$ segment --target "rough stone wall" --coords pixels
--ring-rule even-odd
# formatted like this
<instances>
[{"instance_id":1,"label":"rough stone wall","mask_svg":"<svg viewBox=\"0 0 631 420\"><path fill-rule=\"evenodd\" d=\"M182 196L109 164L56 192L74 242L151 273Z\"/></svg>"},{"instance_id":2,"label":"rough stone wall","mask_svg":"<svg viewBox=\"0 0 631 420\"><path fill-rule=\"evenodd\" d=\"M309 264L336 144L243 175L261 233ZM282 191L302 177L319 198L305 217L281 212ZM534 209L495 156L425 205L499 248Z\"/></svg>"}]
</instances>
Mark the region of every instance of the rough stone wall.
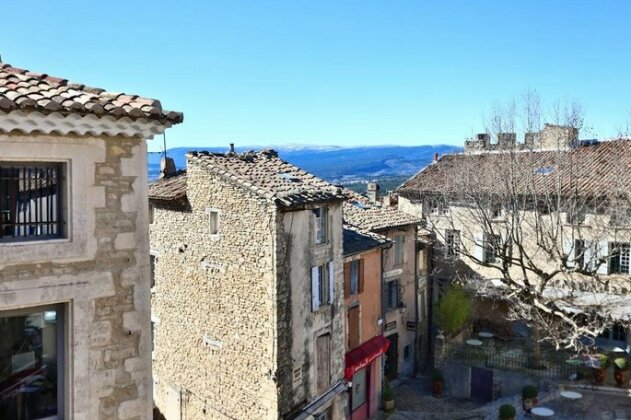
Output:
<instances>
[{"instance_id":1,"label":"rough stone wall","mask_svg":"<svg viewBox=\"0 0 631 420\"><path fill-rule=\"evenodd\" d=\"M69 237L60 240L0 245L0 254L5 256L0 262L0 311L60 303L65 307L65 325L68 332L64 348L66 359L65 397L66 419L147 419L151 412L151 384L148 268L146 256L148 251L146 188L146 143L138 138L109 138L0 135L0 160L53 160L66 162Z\"/></svg>"},{"instance_id":2,"label":"rough stone wall","mask_svg":"<svg viewBox=\"0 0 631 420\"><path fill-rule=\"evenodd\" d=\"M283 230L279 232L277 256L277 262L279 277L279 348L291 350L291 354L285 353L279 355L279 386L281 415L287 414L317 397L315 355L316 337L327 333L331 335L331 374L330 381L331 387L343 379L345 344L345 319L343 287L342 238L342 207L340 202L326 203L328 210L328 242L322 245L315 245L314 219L311 207L302 210L283 213ZM313 312L311 305L311 268L329 262L334 263L335 281L335 299L333 304L324 305L317 311ZM342 396L337 396L332 403L333 419L343 418L343 403ZM299 379L294 378L292 372L299 372Z\"/></svg>"},{"instance_id":3,"label":"rough stone wall","mask_svg":"<svg viewBox=\"0 0 631 420\"><path fill-rule=\"evenodd\" d=\"M190 209L176 210L156 204L154 222L151 226L151 252L157 256L156 285L152 290L153 318L157 325L154 365L155 403L164 414L178 411L183 419L277 419L278 411L276 377L277 352L276 327L275 248L277 215L275 206L237 185L192 164L188 171L188 195ZM207 208L220 210L218 235L210 235ZM181 393L180 408L172 407L178 403L172 395L175 391Z\"/></svg>"}]
</instances>

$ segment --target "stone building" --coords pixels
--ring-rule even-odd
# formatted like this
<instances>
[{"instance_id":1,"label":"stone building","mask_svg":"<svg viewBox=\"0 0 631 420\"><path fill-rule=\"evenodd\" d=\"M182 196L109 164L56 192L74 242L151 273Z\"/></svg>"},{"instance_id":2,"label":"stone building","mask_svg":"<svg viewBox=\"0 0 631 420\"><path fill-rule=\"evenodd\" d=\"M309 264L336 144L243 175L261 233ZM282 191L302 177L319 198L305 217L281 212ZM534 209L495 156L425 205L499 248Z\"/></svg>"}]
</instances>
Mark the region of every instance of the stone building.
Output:
<instances>
[{"instance_id":1,"label":"stone building","mask_svg":"<svg viewBox=\"0 0 631 420\"><path fill-rule=\"evenodd\" d=\"M422 320L418 317L424 312L419 310L426 298L426 291L419 287L419 272L417 264L417 233L421 219L400 211L392 206L387 206L348 190L348 197L344 204L344 222L349 226L384 236L392 242L392 246L383 252L382 267L382 313L383 333L390 343L386 355L384 376L391 381L400 376L409 377L414 375L417 369L419 360L426 357L418 351L425 347L419 345L424 338L424 333L419 326Z\"/></svg>"},{"instance_id":2,"label":"stone building","mask_svg":"<svg viewBox=\"0 0 631 420\"><path fill-rule=\"evenodd\" d=\"M343 417L346 385L344 378L344 356L345 350L342 248L342 190L278 158L276 153L270 150L240 154L189 153L186 172L159 180L149 187L149 197L152 210L151 249L155 278L152 296L154 331L154 385L156 405L167 419L262 419L295 418L338 419Z\"/></svg>"},{"instance_id":3,"label":"stone building","mask_svg":"<svg viewBox=\"0 0 631 420\"><path fill-rule=\"evenodd\" d=\"M147 207L146 140L183 120L182 114L164 111L156 100L105 91L0 63L0 337L0 419L148 419L151 415L150 304Z\"/></svg>"},{"instance_id":4,"label":"stone building","mask_svg":"<svg viewBox=\"0 0 631 420\"><path fill-rule=\"evenodd\" d=\"M631 164L631 139L617 139L603 142L578 140L578 132L570 127L546 125L538 137L546 139L541 148L508 148L500 151L485 146L473 153L465 147L465 153L442 156L399 187L399 209L424 219L436 242L431 277L435 300L456 279L476 291L474 322L501 335L528 334L526 326L518 323L512 325L506 321L510 301L496 298L494 290L506 287L506 280L515 279L523 285L524 273L530 274L529 265L545 275L552 273L550 284L561 280L566 286L556 286L545 293L555 293L555 300L567 299L574 314L585 314L601 303L587 297L598 295L602 299L626 295L630 289L631 212L630 208L631 180L628 169ZM626 347L631 337L627 326L630 307L626 299L606 300L607 319L620 321L594 339L603 348ZM598 278L607 284L608 290L598 290ZM572 286L575 298L565 296ZM537 276L531 276L529 282L536 286Z\"/></svg>"},{"instance_id":5,"label":"stone building","mask_svg":"<svg viewBox=\"0 0 631 420\"><path fill-rule=\"evenodd\" d=\"M344 226L344 292L346 312L346 339L345 376L352 384L348 397L346 418L350 420L361 420L374 417L381 401L383 375L383 355L389 347L389 341L383 337L382 308L382 264L384 250L393 244L384 236L348 226Z\"/></svg>"}]
</instances>

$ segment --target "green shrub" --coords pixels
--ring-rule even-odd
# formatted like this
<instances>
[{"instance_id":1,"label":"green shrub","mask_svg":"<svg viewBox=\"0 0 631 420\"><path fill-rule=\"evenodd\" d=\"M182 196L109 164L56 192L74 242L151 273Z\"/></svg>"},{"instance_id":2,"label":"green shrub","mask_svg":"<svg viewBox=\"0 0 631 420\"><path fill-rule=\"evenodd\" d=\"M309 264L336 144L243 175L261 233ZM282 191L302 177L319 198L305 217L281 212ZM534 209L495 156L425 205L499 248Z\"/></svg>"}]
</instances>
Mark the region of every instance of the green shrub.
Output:
<instances>
[{"instance_id":1,"label":"green shrub","mask_svg":"<svg viewBox=\"0 0 631 420\"><path fill-rule=\"evenodd\" d=\"M617 369L624 370L628 369L628 362L626 357L619 357L615 359L614 360L614 364Z\"/></svg>"},{"instance_id":2,"label":"green shrub","mask_svg":"<svg viewBox=\"0 0 631 420\"><path fill-rule=\"evenodd\" d=\"M609 359L607 355L601 353L597 353L596 356L600 362L600 364L601 368L605 368L606 369L609 365Z\"/></svg>"},{"instance_id":3,"label":"green shrub","mask_svg":"<svg viewBox=\"0 0 631 420\"><path fill-rule=\"evenodd\" d=\"M522 397L525 399L533 399L537 397L538 393L538 392L537 388L533 385L527 385L522 388Z\"/></svg>"},{"instance_id":4,"label":"green shrub","mask_svg":"<svg viewBox=\"0 0 631 420\"><path fill-rule=\"evenodd\" d=\"M516 409L510 404L505 404L500 407L499 411L499 415L500 419L508 419L512 418L516 416Z\"/></svg>"},{"instance_id":5,"label":"green shrub","mask_svg":"<svg viewBox=\"0 0 631 420\"><path fill-rule=\"evenodd\" d=\"M386 401L390 401L394 400L394 393L390 386L386 383L383 393L383 399Z\"/></svg>"},{"instance_id":6,"label":"green shrub","mask_svg":"<svg viewBox=\"0 0 631 420\"><path fill-rule=\"evenodd\" d=\"M444 296L439 300L437 307L437 321L440 328L450 334L458 333L469 321L471 314L471 299L460 285L454 285L449 288Z\"/></svg>"}]
</instances>

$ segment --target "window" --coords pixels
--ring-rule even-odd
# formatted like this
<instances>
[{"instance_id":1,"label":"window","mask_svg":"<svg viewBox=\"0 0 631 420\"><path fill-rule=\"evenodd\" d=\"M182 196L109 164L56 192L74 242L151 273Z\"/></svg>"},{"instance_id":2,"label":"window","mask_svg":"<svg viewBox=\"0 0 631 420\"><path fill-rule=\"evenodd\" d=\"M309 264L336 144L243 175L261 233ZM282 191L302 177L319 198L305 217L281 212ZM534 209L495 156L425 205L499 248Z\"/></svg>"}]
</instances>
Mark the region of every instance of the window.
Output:
<instances>
[{"instance_id":1,"label":"window","mask_svg":"<svg viewBox=\"0 0 631 420\"><path fill-rule=\"evenodd\" d=\"M0 313L0 374L0 418L17 419L49 419L64 418L63 408L64 392L63 376L65 371L64 366L64 311L61 305Z\"/></svg>"},{"instance_id":2,"label":"window","mask_svg":"<svg viewBox=\"0 0 631 420\"><path fill-rule=\"evenodd\" d=\"M153 224L154 223L155 207L152 203L149 203L148 208L148 218L149 224Z\"/></svg>"},{"instance_id":3,"label":"window","mask_svg":"<svg viewBox=\"0 0 631 420\"><path fill-rule=\"evenodd\" d=\"M501 243L501 239L500 235L485 234L484 244L484 248L483 263L496 263L496 256L498 255L499 249Z\"/></svg>"},{"instance_id":4,"label":"window","mask_svg":"<svg viewBox=\"0 0 631 420\"><path fill-rule=\"evenodd\" d=\"M429 202L429 214L434 216L447 215L449 214L449 209L447 205L443 202L439 200L433 200Z\"/></svg>"},{"instance_id":5,"label":"window","mask_svg":"<svg viewBox=\"0 0 631 420\"><path fill-rule=\"evenodd\" d=\"M152 289L155 285L156 265L156 256L154 255L150 255L150 286Z\"/></svg>"},{"instance_id":6,"label":"window","mask_svg":"<svg viewBox=\"0 0 631 420\"><path fill-rule=\"evenodd\" d=\"M399 265L403 264L404 260L404 255L405 235L401 234L394 235L394 244L393 248L394 254L394 258L393 265Z\"/></svg>"},{"instance_id":7,"label":"window","mask_svg":"<svg viewBox=\"0 0 631 420\"><path fill-rule=\"evenodd\" d=\"M317 311L322 306L328 304L333 303L334 299L334 288L335 284L334 273L334 267L333 263L329 263L313 267L311 272L312 292L312 310Z\"/></svg>"},{"instance_id":8,"label":"window","mask_svg":"<svg viewBox=\"0 0 631 420\"><path fill-rule=\"evenodd\" d=\"M156 338L156 325L155 321L152 320L151 323L151 344L152 358L156 357L155 356Z\"/></svg>"},{"instance_id":9,"label":"window","mask_svg":"<svg viewBox=\"0 0 631 420\"><path fill-rule=\"evenodd\" d=\"M65 237L65 232L63 198L64 165L59 163L7 162L0 162L0 241L7 242L25 240L42 240Z\"/></svg>"},{"instance_id":10,"label":"window","mask_svg":"<svg viewBox=\"0 0 631 420\"><path fill-rule=\"evenodd\" d=\"M350 283L349 287L351 296L360 293L360 268L361 260L355 260L350 263Z\"/></svg>"},{"instance_id":11,"label":"window","mask_svg":"<svg viewBox=\"0 0 631 420\"><path fill-rule=\"evenodd\" d=\"M219 227L220 219L219 215L220 211L215 209L214 209L209 208L205 210L209 217L209 234L212 235L218 235L219 233Z\"/></svg>"},{"instance_id":12,"label":"window","mask_svg":"<svg viewBox=\"0 0 631 420\"><path fill-rule=\"evenodd\" d=\"M385 287L384 294L385 294L384 298L384 302L386 309L386 311L390 311L398 308L399 304L399 280L393 280L385 283Z\"/></svg>"},{"instance_id":13,"label":"window","mask_svg":"<svg viewBox=\"0 0 631 420\"><path fill-rule=\"evenodd\" d=\"M631 208L616 208L610 218L610 225L615 226L625 226L631 224Z\"/></svg>"},{"instance_id":14,"label":"window","mask_svg":"<svg viewBox=\"0 0 631 420\"><path fill-rule=\"evenodd\" d=\"M320 395L327 391L330 385L331 369L330 340L330 334L325 334L317 337L316 342L316 391L318 395Z\"/></svg>"},{"instance_id":15,"label":"window","mask_svg":"<svg viewBox=\"0 0 631 420\"><path fill-rule=\"evenodd\" d=\"M490 215L491 219L501 219L503 215L503 208L501 204L502 203L492 203L490 207Z\"/></svg>"},{"instance_id":16,"label":"window","mask_svg":"<svg viewBox=\"0 0 631 420\"><path fill-rule=\"evenodd\" d=\"M611 253L609 260L609 274L628 274L630 265L630 243L611 242L609 245L609 249Z\"/></svg>"},{"instance_id":17,"label":"window","mask_svg":"<svg viewBox=\"0 0 631 420\"><path fill-rule=\"evenodd\" d=\"M318 245L325 244L327 241L327 222L328 212L326 207L321 207L313 209L313 213L315 217L315 244Z\"/></svg>"},{"instance_id":18,"label":"window","mask_svg":"<svg viewBox=\"0 0 631 420\"><path fill-rule=\"evenodd\" d=\"M583 207L578 207L576 208L572 208L568 210L567 215L567 223L569 224L576 225L584 223L586 219L586 209Z\"/></svg>"},{"instance_id":19,"label":"window","mask_svg":"<svg viewBox=\"0 0 631 420\"><path fill-rule=\"evenodd\" d=\"M355 373L352 378L352 389L351 410L354 411L360 407L366 402L367 388L367 369L363 368Z\"/></svg>"},{"instance_id":20,"label":"window","mask_svg":"<svg viewBox=\"0 0 631 420\"><path fill-rule=\"evenodd\" d=\"M445 230L445 256L448 258L458 258L460 255L460 231L456 230Z\"/></svg>"}]
</instances>

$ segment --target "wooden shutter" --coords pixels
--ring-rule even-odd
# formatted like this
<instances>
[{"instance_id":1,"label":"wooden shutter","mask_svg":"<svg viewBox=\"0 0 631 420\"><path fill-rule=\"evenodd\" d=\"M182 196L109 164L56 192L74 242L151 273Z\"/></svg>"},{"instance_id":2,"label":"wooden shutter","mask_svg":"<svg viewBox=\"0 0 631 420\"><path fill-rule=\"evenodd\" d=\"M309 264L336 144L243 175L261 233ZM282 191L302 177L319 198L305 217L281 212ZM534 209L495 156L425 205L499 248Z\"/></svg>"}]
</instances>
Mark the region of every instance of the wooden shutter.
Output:
<instances>
[{"instance_id":1,"label":"wooden shutter","mask_svg":"<svg viewBox=\"0 0 631 420\"><path fill-rule=\"evenodd\" d=\"M358 274L359 277L358 282L358 292L361 293L364 291L364 261L365 260L362 259L358 260L359 271Z\"/></svg>"},{"instance_id":2,"label":"wooden shutter","mask_svg":"<svg viewBox=\"0 0 631 420\"><path fill-rule=\"evenodd\" d=\"M474 255L479 261L484 262L484 232L480 232L475 235L475 251Z\"/></svg>"},{"instance_id":3,"label":"wooden shutter","mask_svg":"<svg viewBox=\"0 0 631 420\"><path fill-rule=\"evenodd\" d=\"M320 305L319 288L319 270L317 266L311 268L311 274L312 308L312 311L317 311Z\"/></svg>"},{"instance_id":4,"label":"wooden shutter","mask_svg":"<svg viewBox=\"0 0 631 420\"><path fill-rule=\"evenodd\" d=\"M316 393L319 395L327 391L330 384L330 372L331 368L330 347L330 334L326 334L321 336L317 337L316 342Z\"/></svg>"},{"instance_id":5,"label":"wooden shutter","mask_svg":"<svg viewBox=\"0 0 631 420\"><path fill-rule=\"evenodd\" d=\"M329 277L328 275L329 285L329 299L328 303L333 303L335 300L335 274L334 270L335 266L333 262L334 261L332 261L328 263L328 271Z\"/></svg>"},{"instance_id":6,"label":"wooden shutter","mask_svg":"<svg viewBox=\"0 0 631 420\"><path fill-rule=\"evenodd\" d=\"M608 241L600 241L597 246L598 246L597 251L597 255L598 259L601 263L596 272L601 275L605 275L609 274L609 261L610 259L608 247Z\"/></svg>"},{"instance_id":7,"label":"wooden shutter","mask_svg":"<svg viewBox=\"0 0 631 420\"><path fill-rule=\"evenodd\" d=\"M360 309L358 305L348 310L348 316L347 314L348 324L348 350L351 350L357 347L360 343Z\"/></svg>"},{"instance_id":8,"label":"wooden shutter","mask_svg":"<svg viewBox=\"0 0 631 420\"><path fill-rule=\"evenodd\" d=\"M563 253L568 256L567 259L567 266L570 267L574 267L575 263L575 255L574 242L571 237L567 237L563 238Z\"/></svg>"},{"instance_id":9,"label":"wooden shutter","mask_svg":"<svg viewBox=\"0 0 631 420\"><path fill-rule=\"evenodd\" d=\"M351 271L351 262L344 264L344 297L347 298L350 296L350 285L351 279L350 281Z\"/></svg>"}]
</instances>

